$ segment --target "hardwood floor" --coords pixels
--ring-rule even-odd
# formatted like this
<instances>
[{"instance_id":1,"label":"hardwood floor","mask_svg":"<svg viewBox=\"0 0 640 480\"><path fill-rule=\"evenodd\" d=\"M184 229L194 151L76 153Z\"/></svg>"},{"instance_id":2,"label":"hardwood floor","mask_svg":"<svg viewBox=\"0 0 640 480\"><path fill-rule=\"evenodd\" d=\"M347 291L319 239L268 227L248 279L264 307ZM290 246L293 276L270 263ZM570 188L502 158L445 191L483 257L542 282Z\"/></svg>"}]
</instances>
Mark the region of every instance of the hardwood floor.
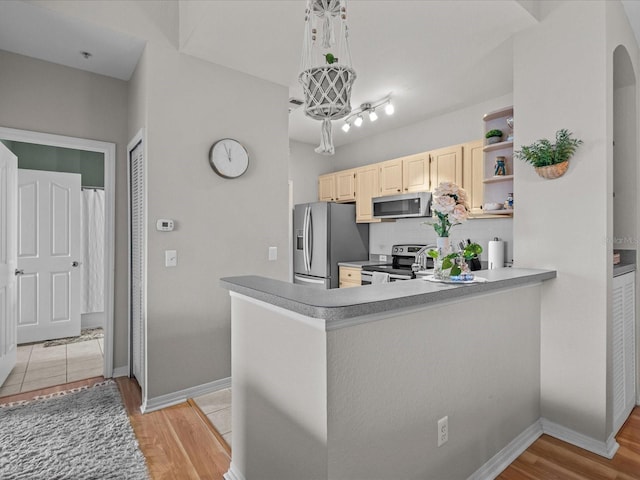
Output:
<instances>
[{"instance_id":1,"label":"hardwood floor","mask_svg":"<svg viewBox=\"0 0 640 480\"><path fill-rule=\"evenodd\" d=\"M172 479L189 480L221 480L229 468L230 456L212 432L209 425L203 421L196 409L186 402L164 409L142 415L139 409L141 395L139 387L135 381L125 377L120 377L116 380L121 390L131 423L142 451L146 459L152 479L157 480Z\"/></svg>"},{"instance_id":2,"label":"hardwood floor","mask_svg":"<svg viewBox=\"0 0 640 480\"><path fill-rule=\"evenodd\" d=\"M535 442L499 476L497 480L598 480L602 479L613 480L640 480L640 407L636 407L616 438L620 447L614 458L609 460L546 435L542 436Z\"/></svg>"}]
</instances>

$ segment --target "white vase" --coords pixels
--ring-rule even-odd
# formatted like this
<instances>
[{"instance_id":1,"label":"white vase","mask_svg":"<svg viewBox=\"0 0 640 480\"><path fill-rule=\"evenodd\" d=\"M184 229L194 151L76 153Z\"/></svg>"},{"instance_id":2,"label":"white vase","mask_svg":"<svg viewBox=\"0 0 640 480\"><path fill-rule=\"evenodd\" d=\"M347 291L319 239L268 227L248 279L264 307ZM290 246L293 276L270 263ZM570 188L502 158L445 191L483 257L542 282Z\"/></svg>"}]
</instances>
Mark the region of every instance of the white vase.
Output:
<instances>
[{"instance_id":1,"label":"white vase","mask_svg":"<svg viewBox=\"0 0 640 480\"><path fill-rule=\"evenodd\" d=\"M450 237L437 237L436 242L437 248L440 253L445 255L451 252Z\"/></svg>"}]
</instances>

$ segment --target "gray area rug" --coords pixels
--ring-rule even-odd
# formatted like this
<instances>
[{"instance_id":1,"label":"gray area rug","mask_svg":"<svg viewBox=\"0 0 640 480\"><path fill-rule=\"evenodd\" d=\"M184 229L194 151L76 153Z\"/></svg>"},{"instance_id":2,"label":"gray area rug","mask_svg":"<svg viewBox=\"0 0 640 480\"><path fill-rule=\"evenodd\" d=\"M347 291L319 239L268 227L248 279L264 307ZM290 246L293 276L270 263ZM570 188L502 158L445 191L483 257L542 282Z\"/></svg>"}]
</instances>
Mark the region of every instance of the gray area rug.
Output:
<instances>
[{"instance_id":1,"label":"gray area rug","mask_svg":"<svg viewBox=\"0 0 640 480\"><path fill-rule=\"evenodd\" d=\"M103 328L89 328L81 330L81 335L76 337L69 337L58 339L45 341L43 344L43 347L49 347L81 342L95 339L104 338Z\"/></svg>"},{"instance_id":2,"label":"gray area rug","mask_svg":"<svg viewBox=\"0 0 640 480\"><path fill-rule=\"evenodd\" d=\"M144 457L140 450L116 384L111 379L91 387L85 387L36 399L31 401L0 405L0 479L5 480L109 480L147 480L149 477Z\"/></svg>"}]
</instances>

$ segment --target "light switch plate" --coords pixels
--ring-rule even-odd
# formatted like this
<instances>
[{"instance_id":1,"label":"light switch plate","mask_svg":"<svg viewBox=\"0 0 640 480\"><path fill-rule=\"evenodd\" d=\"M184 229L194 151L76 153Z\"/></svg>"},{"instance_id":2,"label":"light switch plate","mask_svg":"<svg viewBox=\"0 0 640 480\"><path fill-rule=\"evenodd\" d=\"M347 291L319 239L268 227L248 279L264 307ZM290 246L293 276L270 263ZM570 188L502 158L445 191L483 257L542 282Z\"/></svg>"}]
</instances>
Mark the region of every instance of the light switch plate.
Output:
<instances>
[{"instance_id":1,"label":"light switch plate","mask_svg":"<svg viewBox=\"0 0 640 480\"><path fill-rule=\"evenodd\" d=\"M268 252L268 260L271 261L277 260L277 247L269 247Z\"/></svg>"},{"instance_id":2,"label":"light switch plate","mask_svg":"<svg viewBox=\"0 0 640 480\"><path fill-rule=\"evenodd\" d=\"M177 251L175 250L165 250L165 267L176 267L177 265Z\"/></svg>"}]
</instances>

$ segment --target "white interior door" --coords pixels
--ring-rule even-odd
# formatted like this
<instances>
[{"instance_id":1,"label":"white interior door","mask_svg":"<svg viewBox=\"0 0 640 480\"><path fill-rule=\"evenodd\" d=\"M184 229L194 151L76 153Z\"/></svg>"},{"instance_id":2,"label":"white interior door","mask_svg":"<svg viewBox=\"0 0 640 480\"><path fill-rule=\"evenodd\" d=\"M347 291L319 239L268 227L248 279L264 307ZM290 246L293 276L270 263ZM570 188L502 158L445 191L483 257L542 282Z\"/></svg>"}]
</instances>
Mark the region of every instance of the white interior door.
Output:
<instances>
[{"instance_id":1,"label":"white interior door","mask_svg":"<svg viewBox=\"0 0 640 480\"><path fill-rule=\"evenodd\" d=\"M0 142L0 385L2 385L15 365L17 353L16 314L17 294L16 282L17 268L17 251L16 246L17 214L17 157Z\"/></svg>"},{"instance_id":2,"label":"white interior door","mask_svg":"<svg viewBox=\"0 0 640 480\"><path fill-rule=\"evenodd\" d=\"M77 174L18 169L18 269L22 272L18 279L18 323L17 334L18 344L79 335L81 327L80 304L81 291L79 262L80 254L80 201L81 175Z\"/></svg>"}]
</instances>

